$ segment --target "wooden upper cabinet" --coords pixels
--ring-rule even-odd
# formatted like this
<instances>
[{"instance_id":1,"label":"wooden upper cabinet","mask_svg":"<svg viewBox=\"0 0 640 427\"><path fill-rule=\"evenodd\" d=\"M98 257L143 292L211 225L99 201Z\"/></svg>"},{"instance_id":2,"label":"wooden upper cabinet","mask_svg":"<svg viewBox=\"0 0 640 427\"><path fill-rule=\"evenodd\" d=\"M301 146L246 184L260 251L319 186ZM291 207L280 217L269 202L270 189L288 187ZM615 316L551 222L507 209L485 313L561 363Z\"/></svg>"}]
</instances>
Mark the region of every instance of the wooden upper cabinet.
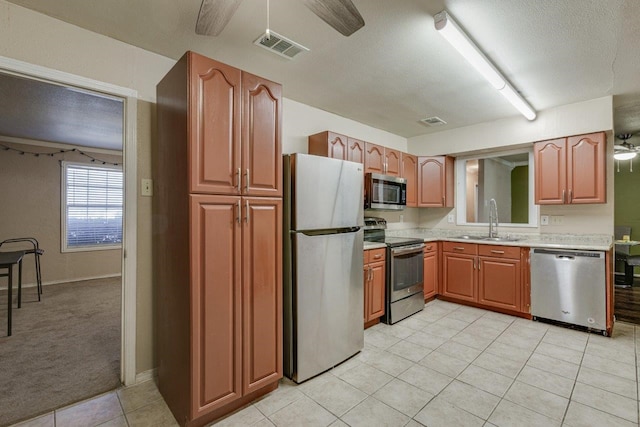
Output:
<instances>
[{"instance_id":1,"label":"wooden upper cabinet","mask_svg":"<svg viewBox=\"0 0 640 427\"><path fill-rule=\"evenodd\" d=\"M384 157L385 161L384 168L385 174L399 177L401 174L401 158L402 154L400 151L384 147Z\"/></svg>"},{"instance_id":2,"label":"wooden upper cabinet","mask_svg":"<svg viewBox=\"0 0 640 427\"><path fill-rule=\"evenodd\" d=\"M242 219L243 259L243 334L244 338L243 353L243 391L245 395L281 378L283 373L282 348L282 255L282 199L243 197L241 205L243 212Z\"/></svg>"},{"instance_id":3,"label":"wooden upper cabinet","mask_svg":"<svg viewBox=\"0 0 640 427\"><path fill-rule=\"evenodd\" d=\"M604 132L575 136L534 143L535 173L535 204L573 204L606 203L606 136Z\"/></svg>"},{"instance_id":4,"label":"wooden upper cabinet","mask_svg":"<svg viewBox=\"0 0 640 427\"><path fill-rule=\"evenodd\" d=\"M242 354L242 323L241 228L238 218L241 198L237 196L222 196L194 195L189 197L191 202L191 260L191 299L192 349L191 353L192 377L192 395L191 410L195 417L230 403L242 396L241 378ZM184 291L189 295L189 288L185 286ZM187 286L188 278L182 278Z\"/></svg>"},{"instance_id":5,"label":"wooden upper cabinet","mask_svg":"<svg viewBox=\"0 0 640 427\"><path fill-rule=\"evenodd\" d=\"M282 90L281 85L242 71L242 173L243 177L242 186L242 195L281 197L282 193L282 155L281 140L282 118Z\"/></svg>"},{"instance_id":6,"label":"wooden upper cabinet","mask_svg":"<svg viewBox=\"0 0 640 427\"><path fill-rule=\"evenodd\" d=\"M365 145L365 173L375 173L384 174L385 159L384 153L385 147L366 142Z\"/></svg>"},{"instance_id":7,"label":"wooden upper cabinet","mask_svg":"<svg viewBox=\"0 0 640 427\"><path fill-rule=\"evenodd\" d=\"M454 207L454 158L447 156L437 156L435 157L418 157L418 207Z\"/></svg>"},{"instance_id":8,"label":"wooden upper cabinet","mask_svg":"<svg viewBox=\"0 0 640 427\"><path fill-rule=\"evenodd\" d=\"M189 122L187 132L189 141L190 179L190 192L195 193L226 194L238 194L240 176L237 172L241 166L240 139L241 89L241 71L229 66L191 52L188 56L189 71Z\"/></svg>"},{"instance_id":9,"label":"wooden upper cabinet","mask_svg":"<svg viewBox=\"0 0 640 427\"><path fill-rule=\"evenodd\" d=\"M567 137L567 174L568 202L573 204L606 203L606 136L604 132Z\"/></svg>"},{"instance_id":10,"label":"wooden upper cabinet","mask_svg":"<svg viewBox=\"0 0 640 427\"><path fill-rule=\"evenodd\" d=\"M343 135L328 131L325 131L308 137L308 153L310 154L327 157L344 160L349 160L348 155L348 142L349 138Z\"/></svg>"},{"instance_id":11,"label":"wooden upper cabinet","mask_svg":"<svg viewBox=\"0 0 640 427\"><path fill-rule=\"evenodd\" d=\"M567 195L566 180L567 173L566 166L566 138L551 140L534 143L535 179L535 204L565 204Z\"/></svg>"},{"instance_id":12,"label":"wooden upper cabinet","mask_svg":"<svg viewBox=\"0 0 640 427\"><path fill-rule=\"evenodd\" d=\"M406 179L406 207L417 207L418 182L417 173L417 157L406 153L401 153L401 177Z\"/></svg>"},{"instance_id":13,"label":"wooden upper cabinet","mask_svg":"<svg viewBox=\"0 0 640 427\"><path fill-rule=\"evenodd\" d=\"M364 164L365 162L365 142L363 141L352 138L347 139L348 144L347 153L347 160Z\"/></svg>"}]
</instances>

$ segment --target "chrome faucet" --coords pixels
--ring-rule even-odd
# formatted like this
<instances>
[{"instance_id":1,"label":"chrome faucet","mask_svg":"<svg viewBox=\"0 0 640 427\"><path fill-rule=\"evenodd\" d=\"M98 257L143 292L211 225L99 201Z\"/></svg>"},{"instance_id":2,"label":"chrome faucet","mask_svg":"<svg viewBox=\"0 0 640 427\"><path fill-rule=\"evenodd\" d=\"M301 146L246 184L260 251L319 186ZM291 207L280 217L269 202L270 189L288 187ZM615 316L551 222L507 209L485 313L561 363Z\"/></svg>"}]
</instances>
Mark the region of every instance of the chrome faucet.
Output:
<instances>
[{"instance_id":1,"label":"chrome faucet","mask_svg":"<svg viewBox=\"0 0 640 427\"><path fill-rule=\"evenodd\" d=\"M497 203L495 199L491 198L489 202L489 238L494 238L498 237L498 214Z\"/></svg>"}]
</instances>

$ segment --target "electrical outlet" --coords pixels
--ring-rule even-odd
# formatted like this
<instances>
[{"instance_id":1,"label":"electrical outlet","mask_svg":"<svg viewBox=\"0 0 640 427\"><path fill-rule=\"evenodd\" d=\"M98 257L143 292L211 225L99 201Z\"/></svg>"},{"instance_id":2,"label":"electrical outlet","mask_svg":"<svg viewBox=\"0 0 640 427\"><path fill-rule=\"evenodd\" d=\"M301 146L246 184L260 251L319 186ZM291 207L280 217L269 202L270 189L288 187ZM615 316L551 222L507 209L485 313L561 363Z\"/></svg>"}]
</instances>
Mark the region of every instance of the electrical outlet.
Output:
<instances>
[{"instance_id":1,"label":"electrical outlet","mask_svg":"<svg viewBox=\"0 0 640 427\"><path fill-rule=\"evenodd\" d=\"M401 214L399 216L399 222L403 223L404 221L404 216L405 215Z\"/></svg>"},{"instance_id":2,"label":"electrical outlet","mask_svg":"<svg viewBox=\"0 0 640 427\"><path fill-rule=\"evenodd\" d=\"M563 221L563 216L552 216L550 217L551 223L551 225L562 225Z\"/></svg>"},{"instance_id":3,"label":"electrical outlet","mask_svg":"<svg viewBox=\"0 0 640 427\"><path fill-rule=\"evenodd\" d=\"M542 226L546 226L549 225L549 216L547 215L541 215L540 219L540 223Z\"/></svg>"},{"instance_id":4,"label":"electrical outlet","mask_svg":"<svg viewBox=\"0 0 640 427\"><path fill-rule=\"evenodd\" d=\"M449 214L447 218L449 224L450 223L454 223L455 219L454 218L454 214Z\"/></svg>"},{"instance_id":5,"label":"electrical outlet","mask_svg":"<svg viewBox=\"0 0 640 427\"><path fill-rule=\"evenodd\" d=\"M144 196L152 196L153 194L153 187L152 180L150 179L142 179L141 182L141 195Z\"/></svg>"}]
</instances>

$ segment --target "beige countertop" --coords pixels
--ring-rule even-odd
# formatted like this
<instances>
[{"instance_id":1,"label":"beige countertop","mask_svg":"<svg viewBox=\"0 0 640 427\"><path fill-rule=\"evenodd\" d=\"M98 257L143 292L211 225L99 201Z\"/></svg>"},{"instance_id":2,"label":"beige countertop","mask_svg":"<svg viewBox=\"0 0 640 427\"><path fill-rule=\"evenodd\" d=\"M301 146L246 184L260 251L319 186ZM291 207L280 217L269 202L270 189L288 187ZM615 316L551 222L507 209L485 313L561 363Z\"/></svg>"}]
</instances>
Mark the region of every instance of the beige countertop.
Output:
<instances>
[{"instance_id":1,"label":"beige countertop","mask_svg":"<svg viewBox=\"0 0 640 427\"><path fill-rule=\"evenodd\" d=\"M473 232L465 232L461 230L429 229L408 229L406 230L387 230L387 235L391 236L402 237L422 238L425 242L442 240L460 242L466 242L510 246L561 249L574 249L607 251L612 248L613 242L612 236L599 234L545 234L523 233L510 233L500 232L499 236L514 240L491 241L483 240L487 233ZM464 235L470 238L460 238Z\"/></svg>"}]
</instances>

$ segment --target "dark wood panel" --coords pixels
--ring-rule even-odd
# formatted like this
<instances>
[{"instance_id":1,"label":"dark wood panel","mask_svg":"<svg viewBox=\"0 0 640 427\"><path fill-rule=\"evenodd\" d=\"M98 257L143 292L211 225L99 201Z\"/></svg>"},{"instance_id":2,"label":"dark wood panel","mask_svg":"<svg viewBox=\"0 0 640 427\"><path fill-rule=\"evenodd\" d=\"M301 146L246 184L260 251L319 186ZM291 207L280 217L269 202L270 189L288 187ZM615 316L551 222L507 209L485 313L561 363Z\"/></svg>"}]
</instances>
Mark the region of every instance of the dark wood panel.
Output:
<instances>
[{"instance_id":1,"label":"dark wood panel","mask_svg":"<svg viewBox=\"0 0 640 427\"><path fill-rule=\"evenodd\" d=\"M629 322L637 324L640 324L640 279L635 277L633 286L628 288L616 287L615 290L615 301L614 312L616 320Z\"/></svg>"}]
</instances>

